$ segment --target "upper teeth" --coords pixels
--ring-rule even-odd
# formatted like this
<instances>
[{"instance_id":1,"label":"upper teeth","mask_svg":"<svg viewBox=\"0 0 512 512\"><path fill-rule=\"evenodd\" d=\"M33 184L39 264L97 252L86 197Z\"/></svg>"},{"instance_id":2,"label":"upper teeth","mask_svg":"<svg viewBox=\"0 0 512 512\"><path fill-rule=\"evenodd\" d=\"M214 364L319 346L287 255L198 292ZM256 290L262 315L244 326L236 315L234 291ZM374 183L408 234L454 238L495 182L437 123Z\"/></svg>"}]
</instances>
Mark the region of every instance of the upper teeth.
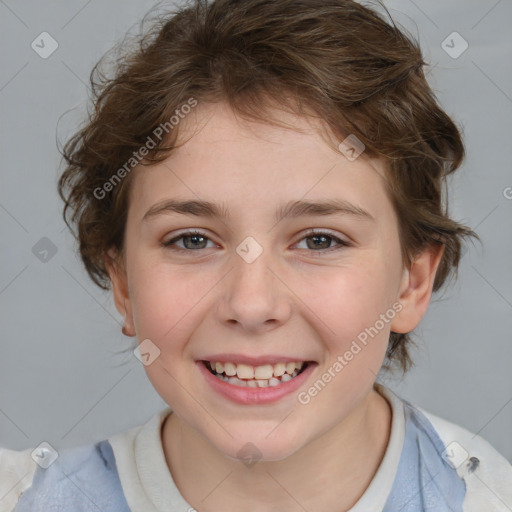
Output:
<instances>
[{"instance_id":1,"label":"upper teeth","mask_svg":"<svg viewBox=\"0 0 512 512\"><path fill-rule=\"evenodd\" d=\"M280 377L286 373L292 375L296 369L298 371L304 366L304 362L277 363L273 365L269 364L254 367L254 366L243 364L237 364L230 362L220 363L222 362L209 362L210 368L219 374L224 373L228 376L233 376L237 375L239 379L269 379L273 377Z\"/></svg>"}]
</instances>

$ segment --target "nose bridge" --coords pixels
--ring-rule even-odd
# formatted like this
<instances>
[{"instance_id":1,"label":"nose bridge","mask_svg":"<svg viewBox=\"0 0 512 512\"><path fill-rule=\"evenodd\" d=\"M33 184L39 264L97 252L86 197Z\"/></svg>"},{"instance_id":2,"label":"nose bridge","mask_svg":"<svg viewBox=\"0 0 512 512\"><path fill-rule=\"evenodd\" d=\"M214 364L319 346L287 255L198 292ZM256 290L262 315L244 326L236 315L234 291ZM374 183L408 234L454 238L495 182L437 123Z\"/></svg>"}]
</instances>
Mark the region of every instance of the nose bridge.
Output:
<instances>
[{"instance_id":1,"label":"nose bridge","mask_svg":"<svg viewBox=\"0 0 512 512\"><path fill-rule=\"evenodd\" d=\"M289 312L288 301L274 274L271 250L262 246L254 237L248 235L235 249L233 260L234 267L232 271L228 286L221 301L223 306L220 310L222 316L221 320L231 322L235 321L248 329L257 330L258 326L262 326L270 320L282 322Z\"/></svg>"},{"instance_id":2,"label":"nose bridge","mask_svg":"<svg viewBox=\"0 0 512 512\"><path fill-rule=\"evenodd\" d=\"M258 300L259 296L264 295L269 296L269 293L273 287L271 284L274 278L268 267L272 267L271 256L271 250L267 247L264 248L263 243L258 242L253 236L247 236L235 249L234 263L235 267L232 282L233 288L242 293L255 293L254 300Z\"/></svg>"}]
</instances>

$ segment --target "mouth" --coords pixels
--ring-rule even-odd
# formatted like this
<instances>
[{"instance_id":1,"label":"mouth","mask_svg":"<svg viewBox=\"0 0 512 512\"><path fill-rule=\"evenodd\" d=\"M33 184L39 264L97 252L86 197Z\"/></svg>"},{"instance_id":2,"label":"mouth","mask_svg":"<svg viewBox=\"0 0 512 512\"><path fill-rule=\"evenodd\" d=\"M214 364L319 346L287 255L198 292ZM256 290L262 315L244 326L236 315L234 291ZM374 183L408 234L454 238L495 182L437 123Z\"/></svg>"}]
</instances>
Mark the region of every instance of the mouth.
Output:
<instances>
[{"instance_id":1,"label":"mouth","mask_svg":"<svg viewBox=\"0 0 512 512\"><path fill-rule=\"evenodd\" d=\"M210 373L220 380L238 387L249 388L258 388L277 387L287 382L291 381L304 372L314 362L310 361L280 362L272 364L266 364L258 366L253 366L246 364L228 362L208 361L200 361Z\"/></svg>"}]
</instances>

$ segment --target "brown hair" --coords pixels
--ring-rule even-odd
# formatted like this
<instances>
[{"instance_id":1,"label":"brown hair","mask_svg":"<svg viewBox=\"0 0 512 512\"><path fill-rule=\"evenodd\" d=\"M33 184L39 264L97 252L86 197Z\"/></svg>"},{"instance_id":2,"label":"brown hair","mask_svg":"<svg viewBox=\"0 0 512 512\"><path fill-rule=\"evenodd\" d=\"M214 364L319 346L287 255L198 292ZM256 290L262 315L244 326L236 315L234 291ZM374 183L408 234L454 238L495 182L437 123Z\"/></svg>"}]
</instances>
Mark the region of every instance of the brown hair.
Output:
<instances>
[{"instance_id":1,"label":"brown hair","mask_svg":"<svg viewBox=\"0 0 512 512\"><path fill-rule=\"evenodd\" d=\"M86 124L67 142L62 152L67 165L59 181L59 193L65 203L63 217L69 228L67 214L72 211L71 222L77 224L80 255L91 278L103 289L108 289L110 284L104 261L107 250L113 246L122 255L131 176L126 164L151 138L155 144L140 162L148 166L167 157L176 145L179 125L160 139L152 135L193 98L197 103L227 101L234 110L245 118L280 124L272 116L272 105L303 115L312 115L324 121L340 141L348 134L353 134L365 144L365 155L383 158L386 164L388 192L398 215L403 261L409 266L418 252L430 244L444 243L444 254L435 278L434 291L438 290L452 272L456 273L461 253L462 238L477 235L470 229L448 218L445 178L459 167L464 157L464 148L459 130L438 104L423 72L424 61L418 43L392 23L386 22L379 12L348 0L216 0L210 4L204 0L196 0L193 4L157 17L150 29L137 38L134 49L127 49L125 39L121 53L115 53L113 78L109 78L99 70L103 59L93 68L90 79L95 104ZM405 372L411 363L407 348L411 340L408 334L391 333L386 364L397 363Z\"/></svg>"}]
</instances>

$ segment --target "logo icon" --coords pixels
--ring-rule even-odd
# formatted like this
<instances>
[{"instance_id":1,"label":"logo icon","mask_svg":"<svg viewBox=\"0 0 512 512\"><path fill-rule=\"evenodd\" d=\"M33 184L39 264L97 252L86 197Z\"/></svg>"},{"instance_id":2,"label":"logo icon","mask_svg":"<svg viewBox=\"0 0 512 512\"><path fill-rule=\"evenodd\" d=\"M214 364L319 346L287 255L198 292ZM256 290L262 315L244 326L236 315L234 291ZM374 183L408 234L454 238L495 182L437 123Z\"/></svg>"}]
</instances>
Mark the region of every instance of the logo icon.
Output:
<instances>
[{"instance_id":1,"label":"logo icon","mask_svg":"<svg viewBox=\"0 0 512 512\"><path fill-rule=\"evenodd\" d=\"M41 262L46 263L57 253L57 248L53 242L46 237L42 237L32 248L32 252Z\"/></svg>"},{"instance_id":2,"label":"logo icon","mask_svg":"<svg viewBox=\"0 0 512 512\"><path fill-rule=\"evenodd\" d=\"M137 359L142 362L144 366L149 366L155 359L159 357L161 352L159 348L149 339L144 339L134 350L134 354Z\"/></svg>"},{"instance_id":3,"label":"logo icon","mask_svg":"<svg viewBox=\"0 0 512 512\"><path fill-rule=\"evenodd\" d=\"M31 47L41 58L46 59L50 57L58 48L58 43L49 33L44 31L35 38L31 43Z\"/></svg>"},{"instance_id":4,"label":"logo icon","mask_svg":"<svg viewBox=\"0 0 512 512\"><path fill-rule=\"evenodd\" d=\"M48 442L44 441L37 446L31 453L32 458L41 468L46 469L58 458L58 453Z\"/></svg>"},{"instance_id":5,"label":"logo icon","mask_svg":"<svg viewBox=\"0 0 512 512\"><path fill-rule=\"evenodd\" d=\"M365 146L363 142L355 135L351 134L342 141L338 146L339 151L350 161L355 161L361 154L365 150Z\"/></svg>"},{"instance_id":6,"label":"logo icon","mask_svg":"<svg viewBox=\"0 0 512 512\"><path fill-rule=\"evenodd\" d=\"M469 457L469 453L457 442L453 440L446 448L442 453L443 460L445 460L456 469L460 467Z\"/></svg>"},{"instance_id":7,"label":"logo icon","mask_svg":"<svg viewBox=\"0 0 512 512\"><path fill-rule=\"evenodd\" d=\"M441 44L442 49L448 54L451 58L456 59L462 55L466 51L469 46L468 42L461 36L458 32L454 31L445 38Z\"/></svg>"},{"instance_id":8,"label":"logo icon","mask_svg":"<svg viewBox=\"0 0 512 512\"><path fill-rule=\"evenodd\" d=\"M236 248L236 252L249 264L255 261L263 252L263 248L253 237L249 236L244 239Z\"/></svg>"},{"instance_id":9,"label":"logo icon","mask_svg":"<svg viewBox=\"0 0 512 512\"><path fill-rule=\"evenodd\" d=\"M247 442L237 453L237 458L241 460L246 466L250 468L256 464L262 457L261 451L251 442Z\"/></svg>"}]
</instances>

